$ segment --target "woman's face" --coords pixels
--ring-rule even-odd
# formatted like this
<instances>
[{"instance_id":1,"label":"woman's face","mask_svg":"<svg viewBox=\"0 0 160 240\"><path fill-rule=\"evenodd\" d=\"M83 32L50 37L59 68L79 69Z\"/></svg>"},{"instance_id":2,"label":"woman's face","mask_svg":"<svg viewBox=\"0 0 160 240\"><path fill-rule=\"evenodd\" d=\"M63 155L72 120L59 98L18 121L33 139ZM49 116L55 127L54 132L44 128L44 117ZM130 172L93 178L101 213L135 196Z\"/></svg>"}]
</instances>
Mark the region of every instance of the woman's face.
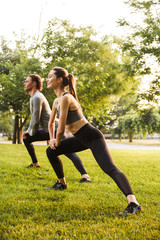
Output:
<instances>
[{"instance_id":1,"label":"woman's face","mask_svg":"<svg viewBox=\"0 0 160 240\"><path fill-rule=\"evenodd\" d=\"M48 78L46 80L47 84L47 88L50 89L56 89L57 85L58 85L57 76L55 75L55 71L53 70L52 69L48 75Z\"/></svg>"}]
</instances>

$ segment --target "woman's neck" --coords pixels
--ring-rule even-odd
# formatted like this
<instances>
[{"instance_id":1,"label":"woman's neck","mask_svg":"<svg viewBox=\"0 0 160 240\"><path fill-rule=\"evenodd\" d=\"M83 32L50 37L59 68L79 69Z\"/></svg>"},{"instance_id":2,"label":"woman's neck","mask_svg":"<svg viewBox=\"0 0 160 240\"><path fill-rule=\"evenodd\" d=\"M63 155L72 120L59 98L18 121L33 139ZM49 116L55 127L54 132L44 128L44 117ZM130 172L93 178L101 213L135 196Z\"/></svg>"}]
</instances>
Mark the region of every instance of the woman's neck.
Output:
<instances>
[{"instance_id":1,"label":"woman's neck","mask_svg":"<svg viewBox=\"0 0 160 240\"><path fill-rule=\"evenodd\" d=\"M63 89L55 89L54 91L57 97L60 98L66 91Z\"/></svg>"}]
</instances>

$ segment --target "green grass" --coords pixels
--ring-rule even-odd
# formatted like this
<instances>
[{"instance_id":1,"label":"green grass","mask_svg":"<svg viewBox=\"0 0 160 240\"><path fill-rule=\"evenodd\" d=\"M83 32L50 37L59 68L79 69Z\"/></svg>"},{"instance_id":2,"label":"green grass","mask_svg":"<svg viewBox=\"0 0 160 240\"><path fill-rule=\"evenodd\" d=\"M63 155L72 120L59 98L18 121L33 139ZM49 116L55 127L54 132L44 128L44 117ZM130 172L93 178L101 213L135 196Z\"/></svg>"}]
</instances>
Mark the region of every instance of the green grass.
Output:
<instances>
[{"instance_id":1,"label":"green grass","mask_svg":"<svg viewBox=\"0 0 160 240\"><path fill-rule=\"evenodd\" d=\"M57 179L46 156L45 150L47 146L35 146L38 158L41 165L40 169L28 169L25 167L31 163L30 159L23 145L16 145L0 144L0 176L1 180L0 189L0 240L20 240L54 240L62 239L70 240L74 239L93 240L132 239L136 240L149 239L155 240L160 238L160 229L159 225L160 213L160 166L159 162L160 158L160 151L110 150L116 164L127 176L134 190L136 196L143 209L143 213L135 216L119 217L118 212L122 210L127 206L127 201L111 178L102 172L89 150L79 153L91 178L92 183L87 183L81 184L78 182L81 178L80 174L75 168L70 160L63 156L64 170L68 185L68 189L64 191L45 190L45 188L54 184Z\"/></svg>"}]
</instances>

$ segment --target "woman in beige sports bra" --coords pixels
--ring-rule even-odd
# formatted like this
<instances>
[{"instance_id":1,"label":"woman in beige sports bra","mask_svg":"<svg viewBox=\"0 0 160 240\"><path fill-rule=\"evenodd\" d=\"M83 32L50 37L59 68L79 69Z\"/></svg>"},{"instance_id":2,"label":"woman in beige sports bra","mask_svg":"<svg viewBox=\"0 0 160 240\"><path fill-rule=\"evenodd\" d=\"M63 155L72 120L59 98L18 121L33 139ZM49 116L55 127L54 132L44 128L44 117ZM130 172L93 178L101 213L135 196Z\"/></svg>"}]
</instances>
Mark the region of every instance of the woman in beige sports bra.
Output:
<instances>
[{"instance_id":1,"label":"woman in beige sports bra","mask_svg":"<svg viewBox=\"0 0 160 240\"><path fill-rule=\"evenodd\" d=\"M66 153L84 151L82 150L90 149L92 152L95 159L103 171L111 177L126 197L128 201L128 206L124 211L119 213L121 215L131 214L135 214L141 212L141 207L138 203L135 197L132 189L128 180L124 174L121 170L117 168L110 154L105 141L103 134L97 129L90 124L83 115L81 111L79 103L77 98L75 89L74 85L75 81L73 75L68 74L67 70L60 67L54 67L50 72L47 79L47 88L53 89L57 97L54 102L50 119L49 124L49 129L50 139L49 146L47 149L47 155L50 162L59 180L50 189L66 189L67 187L66 181L64 175L62 162L58 156ZM59 118L59 127L58 125L56 140L54 137L54 123L58 112ZM69 138L62 140L65 129L71 132L73 136ZM67 86L69 88L69 92L65 91Z\"/></svg>"}]
</instances>

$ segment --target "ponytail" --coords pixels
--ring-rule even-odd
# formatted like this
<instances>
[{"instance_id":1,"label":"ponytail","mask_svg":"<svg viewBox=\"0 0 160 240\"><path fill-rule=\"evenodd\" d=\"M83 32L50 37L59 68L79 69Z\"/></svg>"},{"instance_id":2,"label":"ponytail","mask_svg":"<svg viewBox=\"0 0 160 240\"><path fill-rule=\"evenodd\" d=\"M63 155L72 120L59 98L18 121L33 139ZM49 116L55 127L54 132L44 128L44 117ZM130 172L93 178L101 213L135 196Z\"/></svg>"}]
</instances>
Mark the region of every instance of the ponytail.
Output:
<instances>
[{"instance_id":1,"label":"ponytail","mask_svg":"<svg viewBox=\"0 0 160 240\"><path fill-rule=\"evenodd\" d=\"M69 92L72 96L73 94L73 96L78 102L77 93L76 95L75 81L74 76L72 74L68 74L68 78L67 76L68 80Z\"/></svg>"},{"instance_id":2,"label":"ponytail","mask_svg":"<svg viewBox=\"0 0 160 240\"><path fill-rule=\"evenodd\" d=\"M69 88L69 92L78 102L77 94L76 96L75 80L73 75L72 74L68 74L67 70L63 68L59 67L53 67L55 68L51 69L55 71L55 76L56 74L57 78L62 77L63 81L63 87L68 86Z\"/></svg>"}]
</instances>

